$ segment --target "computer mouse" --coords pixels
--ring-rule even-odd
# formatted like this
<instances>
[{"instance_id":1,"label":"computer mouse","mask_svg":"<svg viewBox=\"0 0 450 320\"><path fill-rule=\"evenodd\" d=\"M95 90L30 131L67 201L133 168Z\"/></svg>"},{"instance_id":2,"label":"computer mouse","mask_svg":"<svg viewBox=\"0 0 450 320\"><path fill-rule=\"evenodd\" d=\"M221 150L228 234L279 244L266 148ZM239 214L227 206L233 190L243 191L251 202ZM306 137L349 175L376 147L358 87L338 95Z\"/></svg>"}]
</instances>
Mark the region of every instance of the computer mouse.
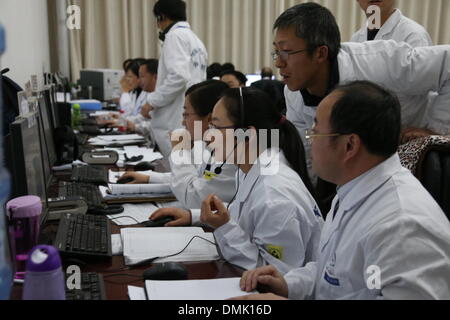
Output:
<instances>
[{"instance_id":1,"label":"computer mouse","mask_svg":"<svg viewBox=\"0 0 450 320\"><path fill-rule=\"evenodd\" d=\"M153 171L155 170L155 166L152 163L148 162L140 162L134 167L134 171L138 172L141 171L147 171L151 170Z\"/></svg>"},{"instance_id":2,"label":"computer mouse","mask_svg":"<svg viewBox=\"0 0 450 320\"><path fill-rule=\"evenodd\" d=\"M183 265L178 263L162 263L160 264L156 264L151 268L146 270L143 274L144 281L145 280L167 281L174 280L188 280L188 272L187 268Z\"/></svg>"},{"instance_id":3,"label":"computer mouse","mask_svg":"<svg viewBox=\"0 0 450 320\"><path fill-rule=\"evenodd\" d=\"M130 183L134 181L134 178L130 177L127 178L121 179L120 178L117 182L117 184L126 184Z\"/></svg>"},{"instance_id":4,"label":"computer mouse","mask_svg":"<svg viewBox=\"0 0 450 320\"><path fill-rule=\"evenodd\" d=\"M150 228L163 227L168 223L175 220L174 219L173 217L165 217L155 220L150 220L143 223L141 225L144 227Z\"/></svg>"}]
</instances>

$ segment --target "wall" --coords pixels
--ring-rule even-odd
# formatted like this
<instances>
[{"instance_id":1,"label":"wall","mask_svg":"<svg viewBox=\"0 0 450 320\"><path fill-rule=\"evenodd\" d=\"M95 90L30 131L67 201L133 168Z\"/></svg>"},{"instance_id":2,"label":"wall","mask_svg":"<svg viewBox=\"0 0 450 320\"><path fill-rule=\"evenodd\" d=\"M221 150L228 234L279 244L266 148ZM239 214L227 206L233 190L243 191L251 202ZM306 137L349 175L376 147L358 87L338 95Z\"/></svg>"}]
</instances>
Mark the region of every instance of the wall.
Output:
<instances>
[{"instance_id":1,"label":"wall","mask_svg":"<svg viewBox=\"0 0 450 320\"><path fill-rule=\"evenodd\" d=\"M50 58L47 5L47 0L0 0L0 21L6 30L7 45L7 49L2 58L2 68L10 67L11 71L7 74L20 85L23 86L30 78L31 74L36 74L41 75L44 71L48 72L50 67Z\"/></svg>"}]
</instances>

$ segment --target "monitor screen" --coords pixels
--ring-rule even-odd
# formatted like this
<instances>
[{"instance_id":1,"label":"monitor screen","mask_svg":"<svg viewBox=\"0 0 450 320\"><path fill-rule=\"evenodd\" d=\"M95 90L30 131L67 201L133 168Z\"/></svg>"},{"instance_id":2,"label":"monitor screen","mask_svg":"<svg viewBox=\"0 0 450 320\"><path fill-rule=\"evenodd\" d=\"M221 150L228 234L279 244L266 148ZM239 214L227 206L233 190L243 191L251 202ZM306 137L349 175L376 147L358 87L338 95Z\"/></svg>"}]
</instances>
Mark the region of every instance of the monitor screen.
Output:
<instances>
[{"instance_id":1,"label":"monitor screen","mask_svg":"<svg viewBox=\"0 0 450 320\"><path fill-rule=\"evenodd\" d=\"M248 74L250 75L246 75L246 76L248 80L246 84L247 87L249 87L255 82L262 80L262 79L261 75L253 74Z\"/></svg>"},{"instance_id":2,"label":"monitor screen","mask_svg":"<svg viewBox=\"0 0 450 320\"><path fill-rule=\"evenodd\" d=\"M39 99L39 114L41 121L41 125L43 129L44 134L43 138L43 151L46 152L48 159L48 164L50 168L56 163L57 157L55 148L54 135L54 128L51 121L51 116L49 113L49 103L44 96Z\"/></svg>"},{"instance_id":3,"label":"monitor screen","mask_svg":"<svg viewBox=\"0 0 450 320\"><path fill-rule=\"evenodd\" d=\"M11 125L11 133L13 153L13 163L14 169L13 174L13 178L18 189L15 196L35 195L41 198L45 203L47 200L47 192L45 176L43 171L42 158L43 153L41 147L39 131L38 118L36 113L32 113L24 117L17 120Z\"/></svg>"}]
</instances>

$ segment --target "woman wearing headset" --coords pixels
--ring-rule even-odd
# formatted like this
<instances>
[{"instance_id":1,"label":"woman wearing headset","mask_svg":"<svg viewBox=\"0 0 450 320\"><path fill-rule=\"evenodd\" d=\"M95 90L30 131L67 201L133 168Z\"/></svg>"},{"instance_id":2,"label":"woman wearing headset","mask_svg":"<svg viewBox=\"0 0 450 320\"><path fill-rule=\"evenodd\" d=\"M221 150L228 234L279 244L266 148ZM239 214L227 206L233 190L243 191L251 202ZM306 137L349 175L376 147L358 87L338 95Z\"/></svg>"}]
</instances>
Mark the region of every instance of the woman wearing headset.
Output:
<instances>
[{"instance_id":1,"label":"woman wearing headset","mask_svg":"<svg viewBox=\"0 0 450 320\"><path fill-rule=\"evenodd\" d=\"M174 212L162 209L154 213L150 219L155 220L165 216L171 216L176 219L169 225L176 226L186 225L200 221L215 229L214 234L222 255L229 262L245 269L250 269L268 264L277 266L283 273L315 260L315 253L318 246L323 220L316 202L312 195L314 191L307 172L303 146L296 128L278 112L267 95L258 89L228 89L214 109L211 121L213 128L221 132L223 139L216 144L216 155L223 154L222 158L216 160L228 163L233 161L238 168L238 191L228 207L216 194L211 194L203 201L200 218L194 211L181 210ZM279 146L272 145L271 135L279 132ZM247 139L234 138L234 132L245 131ZM234 145L234 155L223 146ZM251 159L252 152L256 155L255 159ZM229 129L233 133L231 142ZM267 135L263 135L265 128Z\"/></svg>"},{"instance_id":2,"label":"woman wearing headset","mask_svg":"<svg viewBox=\"0 0 450 320\"><path fill-rule=\"evenodd\" d=\"M202 139L204 134L208 129L212 111L215 105L228 87L225 83L215 80L209 80L193 86L187 91L186 95L183 125L189 133L189 137L192 139L189 143L192 150L184 150L183 159L176 159L173 152L169 158L171 167L171 173L159 173L151 171L140 173L130 172L122 176L120 180L134 179L130 184L163 183L170 183L172 191L183 207L198 210L198 216L200 212L201 202L211 193L215 193L221 196L226 201L230 201L235 193L235 179L237 168L232 165L224 165L219 175L214 173L217 167L213 158L204 141L195 139ZM200 131L195 132L195 123Z\"/></svg>"}]
</instances>

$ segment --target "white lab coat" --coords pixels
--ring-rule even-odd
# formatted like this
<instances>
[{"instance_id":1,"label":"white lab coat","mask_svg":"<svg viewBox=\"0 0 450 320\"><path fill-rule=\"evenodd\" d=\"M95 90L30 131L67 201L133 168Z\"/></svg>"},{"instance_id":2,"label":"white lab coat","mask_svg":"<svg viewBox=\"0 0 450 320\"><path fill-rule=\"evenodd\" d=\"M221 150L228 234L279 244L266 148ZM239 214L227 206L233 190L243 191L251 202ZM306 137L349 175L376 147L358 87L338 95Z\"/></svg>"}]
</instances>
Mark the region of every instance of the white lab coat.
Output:
<instances>
[{"instance_id":1,"label":"white lab coat","mask_svg":"<svg viewBox=\"0 0 450 320\"><path fill-rule=\"evenodd\" d=\"M450 223L440 207L409 170L402 167L397 153L389 159L339 189L332 208L322 231L317 262L308 264L305 268L294 270L285 276L289 289L289 298L294 299L361 299L365 300L376 299L402 300L409 299L450 299ZM380 286L376 288L373 265L380 269ZM338 198L340 204L333 221L333 214Z\"/></svg>"},{"instance_id":2,"label":"white lab coat","mask_svg":"<svg viewBox=\"0 0 450 320\"><path fill-rule=\"evenodd\" d=\"M236 199L230 206L231 221L215 230L214 234L219 248L222 255L228 262L248 270L268 264L276 266L280 271L285 272L303 266L310 261L314 261L323 222L318 206L297 173L290 168L284 154L277 149L272 149L270 153L267 149L259 158L259 162L254 165L246 177L240 170L239 172L240 186ZM272 255L278 251L279 259Z\"/></svg>"},{"instance_id":3,"label":"white lab coat","mask_svg":"<svg viewBox=\"0 0 450 320\"><path fill-rule=\"evenodd\" d=\"M123 111L124 111L124 115L127 119L129 117L133 117L138 116L143 106L146 102L148 93L144 91L142 91L138 97L136 92L132 92L128 93L126 92L122 93L120 100L120 106Z\"/></svg>"},{"instance_id":4,"label":"white lab coat","mask_svg":"<svg viewBox=\"0 0 450 320\"><path fill-rule=\"evenodd\" d=\"M430 129L444 135L450 133L450 45L414 48L405 43L398 43L390 39L389 41L372 41L361 43L343 43L338 58L340 84L358 80L368 80L379 84L397 94L399 97L402 108L402 123L404 127L418 127ZM303 138L305 130L313 127L316 113L316 107L306 106L300 91L292 92L286 86L285 93L287 108L287 117L296 127ZM439 93L437 97L430 105L429 94L434 91ZM306 143L304 147L309 148Z\"/></svg>"},{"instance_id":5,"label":"white lab coat","mask_svg":"<svg viewBox=\"0 0 450 320\"><path fill-rule=\"evenodd\" d=\"M169 136L169 132L177 129L182 126L182 117L185 95L186 90L193 85L206 80L206 70L208 63L208 57L207 52L203 43L191 30L189 23L185 22L177 22L167 34L163 45L159 64L156 90L148 95L147 102L156 109L150 113L151 117L151 126L155 140L159 147L161 152L165 157L169 156L172 149Z\"/></svg>"},{"instance_id":6,"label":"white lab coat","mask_svg":"<svg viewBox=\"0 0 450 320\"><path fill-rule=\"evenodd\" d=\"M397 42L405 42L409 44L413 47L431 46L433 43L431 37L425 28L416 22L404 16L400 10L396 9L394 13L389 18L381 28L376 36L374 40L393 40ZM368 33L368 25L366 22L365 26L355 33L351 38L351 42L363 42L367 41Z\"/></svg>"},{"instance_id":7,"label":"white lab coat","mask_svg":"<svg viewBox=\"0 0 450 320\"><path fill-rule=\"evenodd\" d=\"M201 204L209 195L214 194L224 201L229 202L231 201L236 192L236 177L237 167L230 164L225 164L222 169L222 172L219 176L214 174L215 169L219 166L211 156L211 152L206 149L206 143L197 140L194 144L194 151L190 151L184 150L181 157L175 157L179 152L175 150L169 158L171 167L170 185L173 193L184 208L191 209L194 224L199 220ZM206 169L209 163L211 163L211 178L205 178Z\"/></svg>"}]
</instances>

